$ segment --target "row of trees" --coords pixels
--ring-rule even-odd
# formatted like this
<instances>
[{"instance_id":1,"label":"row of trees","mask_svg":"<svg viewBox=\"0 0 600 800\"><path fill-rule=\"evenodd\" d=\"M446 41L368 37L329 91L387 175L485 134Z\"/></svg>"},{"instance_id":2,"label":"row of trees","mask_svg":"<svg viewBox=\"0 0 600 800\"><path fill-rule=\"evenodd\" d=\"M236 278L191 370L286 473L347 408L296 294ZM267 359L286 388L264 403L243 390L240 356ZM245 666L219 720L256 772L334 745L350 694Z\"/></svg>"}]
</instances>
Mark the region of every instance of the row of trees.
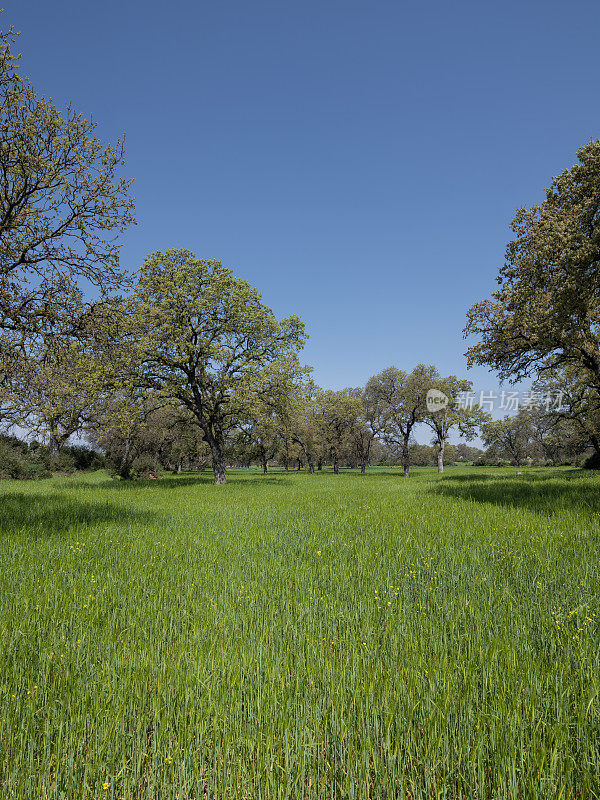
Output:
<instances>
[{"instance_id":1,"label":"row of trees","mask_svg":"<svg viewBox=\"0 0 600 800\"><path fill-rule=\"evenodd\" d=\"M340 462L359 464L365 470L376 440L401 458L406 476L410 469L410 446L417 424L428 425L436 444L440 472L448 436L454 428L467 438L473 438L484 418L482 410L461 408L457 397L472 385L453 376L442 378L435 367L419 365L410 373L391 367L370 379L364 388L334 391L318 388L297 357L306 338L302 322L296 317L278 321L254 289L216 261L200 259L186 249L152 253L145 261L132 292L124 298L111 298L82 309L72 336L45 334L22 360L23 367L5 380L4 407L5 421L28 426L43 435L57 454L75 433L85 432L119 461L122 477L129 477L133 464L141 455L153 458L156 471L160 464L205 463L208 450L216 483L225 483L225 456L233 451L251 454L264 465L277 454L284 465L300 458L311 473L325 461L338 473ZM433 388L447 396L447 406L440 410L428 410L426 393Z\"/></svg>"},{"instance_id":2,"label":"row of trees","mask_svg":"<svg viewBox=\"0 0 600 800\"><path fill-rule=\"evenodd\" d=\"M408 474L409 447L415 426L423 421L432 427L441 468L449 430L457 428L472 437L476 416L460 413L453 400L444 414L428 417L424 394L433 384L453 397L460 383L455 377L443 381L434 368L419 366L410 374L391 368L372 378L364 389L335 392L318 388L298 359L307 335L298 316L278 321L256 291L217 261L201 259L185 249L156 252L147 257L134 280L119 268L118 235L134 222L130 180L121 176L123 143L105 147L95 135L95 124L68 108L62 113L20 74L13 50L15 35L12 30L0 35L0 338L2 410L5 427L17 425L46 440L55 458L73 437L85 434L112 457L126 478L136 462L156 471L163 464L179 470L183 464L201 467L210 459L217 483L225 483L225 459L254 457L264 465L277 453L284 464L301 459L310 471L329 460L337 473L341 461L359 464L365 469L377 445L399 455ZM94 300L85 299L93 286Z\"/></svg>"},{"instance_id":3,"label":"row of trees","mask_svg":"<svg viewBox=\"0 0 600 800\"><path fill-rule=\"evenodd\" d=\"M543 204L517 212L497 293L471 308L465 333L478 339L467 351L469 364L486 364L510 381L532 376L538 389L562 391L562 407L494 422L479 408L464 408L457 400L472 384L421 364L409 373L391 366L370 379L364 387L335 392L317 387L298 358L307 337L302 321L294 316L279 321L254 289L217 261L201 259L184 249L149 254L134 280L119 267L118 235L134 222L130 180L121 176L123 143L105 147L95 135L95 124L68 108L61 113L20 74L13 30L0 34L0 396L4 426L21 426L43 437L56 456L74 436L87 435L115 459L124 478L138 461L180 469L184 463L199 468L210 460L217 483L225 483L226 461L301 462L313 473L322 463L366 465L374 458L399 460L408 476L416 426L429 427L440 472L451 432L472 440L479 429L494 458L508 458L517 464L537 453L552 461L592 447L600 461L600 142L591 142L579 151L579 163L554 180ZM447 398L443 406L427 407L427 392Z\"/></svg>"}]
</instances>

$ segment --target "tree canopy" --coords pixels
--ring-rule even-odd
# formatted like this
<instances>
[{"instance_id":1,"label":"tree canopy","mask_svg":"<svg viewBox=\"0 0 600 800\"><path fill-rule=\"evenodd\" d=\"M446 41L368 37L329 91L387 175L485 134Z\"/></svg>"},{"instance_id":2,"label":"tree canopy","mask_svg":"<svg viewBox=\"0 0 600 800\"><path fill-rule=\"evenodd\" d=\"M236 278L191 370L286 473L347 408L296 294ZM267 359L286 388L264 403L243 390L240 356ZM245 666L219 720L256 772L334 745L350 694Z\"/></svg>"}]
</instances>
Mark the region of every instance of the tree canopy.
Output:
<instances>
[{"instance_id":1,"label":"tree canopy","mask_svg":"<svg viewBox=\"0 0 600 800\"><path fill-rule=\"evenodd\" d=\"M140 270L139 281L129 305L131 323L139 338L141 353L140 378L162 396L177 401L194 415L211 450L216 483L225 483L224 446L226 433L242 418L257 396L268 388L270 373L275 364L288 368L297 364L297 354L305 342L304 324L296 316L278 322L271 309L263 304L259 292L215 260L198 259L190 250L176 249L149 254Z\"/></svg>"},{"instance_id":2,"label":"tree canopy","mask_svg":"<svg viewBox=\"0 0 600 800\"><path fill-rule=\"evenodd\" d=\"M578 150L578 163L555 178L546 192L545 201L528 209L519 209L511 225L515 238L507 245L505 265L498 272L499 289L488 299L476 303L469 311L465 333L479 338L467 351L468 364L489 364L503 378L519 380L539 370L552 369L565 364L576 364L600 387L600 141L595 139Z\"/></svg>"},{"instance_id":3,"label":"tree canopy","mask_svg":"<svg viewBox=\"0 0 600 800\"><path fill-rule=\"evenodd\" d=\"M74 331L73 312L82 305L81 281L92 285L102 294L121 289L126 283L125 273L120 269L118 235L133 222L134 201L129 192L132 181L120 176L124 153L122 139L113 146L103 144L96 135L97 124L79 114L69 106L61 113L50 100L37 93L29 80L18 73L18 57L12 52L16 34L12 29L0 34L0 332L0 357L5 375L24 351L28 338L47 331L70 333Z\"/></svg>"}]
</instances>

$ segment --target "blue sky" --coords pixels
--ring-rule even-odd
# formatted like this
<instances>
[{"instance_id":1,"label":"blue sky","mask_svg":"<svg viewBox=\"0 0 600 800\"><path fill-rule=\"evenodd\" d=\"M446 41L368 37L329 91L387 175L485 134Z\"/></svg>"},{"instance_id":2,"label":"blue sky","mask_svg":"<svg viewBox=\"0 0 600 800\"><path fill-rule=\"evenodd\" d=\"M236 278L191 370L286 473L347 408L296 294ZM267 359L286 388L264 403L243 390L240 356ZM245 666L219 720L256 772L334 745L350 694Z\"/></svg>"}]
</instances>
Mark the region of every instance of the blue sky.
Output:
<instances>
[{"instance_id":1,"label":"blue sky","mask_svg":"<svg viewBox=\"0 0 600 800\"><path fill-rule=\"evenodd\" d=\"M1 26L21 29L22 67L42 93L94 116L104 139L127 136L127 173L133 177L139 225L124 236L123 263L134 270L150 250L185 246L203 257L218 258L256 286L279 316L297 313L305 320L311 338L304 353L320 384L334 388L360 384L390 363L407 369L419 362L435 363L443 373L471 377L478 388L496 387L497 381L482 368L466 373L462 331L468 306L492 292L516 207L536 202L552 176L574 163L577 147L600 134L598 37L600 6L596 1L406 2L196 0L101 2L6 0Z\"/></svg>"}]
</instances>

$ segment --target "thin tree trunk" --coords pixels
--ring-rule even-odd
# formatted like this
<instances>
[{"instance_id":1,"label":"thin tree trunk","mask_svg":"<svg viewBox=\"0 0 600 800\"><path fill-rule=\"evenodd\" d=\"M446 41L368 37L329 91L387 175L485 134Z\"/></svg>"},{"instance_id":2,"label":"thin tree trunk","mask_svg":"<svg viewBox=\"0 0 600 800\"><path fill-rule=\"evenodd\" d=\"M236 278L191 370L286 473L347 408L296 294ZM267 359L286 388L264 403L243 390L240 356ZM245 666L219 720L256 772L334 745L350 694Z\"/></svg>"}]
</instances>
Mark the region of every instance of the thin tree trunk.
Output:
<instances>
[{"instance_id":1,"label":"thin tree trunk","mask_svg":"<svg viewBox=\"0 0 600 800\"><path fill-rule=\"evenodd\" d=\"M315 473L315 468L311 453L305 445L300 441L300 445L303 451L307 461L309 471L310 475Z\"/></svg>"},{"instance_id":2,"label":"thin tree trunk","mask_svg":"<svg viewBox=\"0 0 600 800\"><path fill-rule=\"evenodd\" d=\"M266 455L263 450L261 457L261 462L263 470L263 474L267 474L268 470L267 460Z\"/></svg>"},{"instance_id":3,"label":"thin tree trunk","mask_svg":"<svg viewBox=\"0 0 600 800\"><path fill-rule=\"evenodd\" d=\"M125 440L125 445L120 465L119 474L122 480L129 480L131 477L131 461L130 457L131 441L129 435Z\"/></svg>"},{"instance_id":4,"label":"thin tree trunk","mask_svg":"<svg viewBox=\"0 0 600 800\"><path fill-rule=\"evenodd\" d=\"M372 438L369 438L365 454L364 452L364 457L361 464L361 473L365 475L367 463L369 462L371 446L372 442Z\"/></svg>"},{"instance_id":5,"label":"thin tree trunk","mask_svg":"<svg viewBox=\"0 0 600 800\"><path fill-rule=\"evenodd\" d=\"M61 447L61 438L56 429L52 426L50 427L49 448L49 453L51 465L57 462Z\"/></svg>"},{"instance_id":6,"label":"thin tree trunk","mask_svg":"<svg viewBox=\"0 0 600 800\"><path fill-rule=\"evenodd\" d=\"M438 473L443 473L444 469L444 454L445 442L441 440L438 444L437 462L438 468Z\"/></svg>"},{"instance_id":7,"label":"thin tree trunk","mask_svg":"<svg viewBox=\"0 0 600 800\"><path fill-rule=\"evenodd\" d=\"M332 455L333 461L333 469L335 475L339 474L339 468L337 452L333 451Z\"/></svg>"},{"instance_id":8,"label":"thin tree trunk","mask_svg":"<svg viewBox=\"0 0 600 800\"><path fill-rule=\"evenodd\" d=\"M404 473L404 477L409 477L410 462L409 445L409 435L405 435L403 442L403 449L402 453L403 461Z\"/></svg>"}]
</instances>

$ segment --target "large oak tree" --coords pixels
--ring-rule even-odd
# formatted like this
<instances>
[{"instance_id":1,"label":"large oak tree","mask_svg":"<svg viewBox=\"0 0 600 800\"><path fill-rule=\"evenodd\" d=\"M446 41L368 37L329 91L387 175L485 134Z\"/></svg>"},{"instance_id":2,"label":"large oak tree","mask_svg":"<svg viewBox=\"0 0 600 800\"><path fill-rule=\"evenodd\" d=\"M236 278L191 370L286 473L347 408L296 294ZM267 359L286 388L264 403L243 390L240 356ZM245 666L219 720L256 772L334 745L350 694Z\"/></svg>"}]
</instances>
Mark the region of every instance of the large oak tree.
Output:
<instances>
[{"instance_id":1,"label":"large oak tree","mask_svg":"<svg viewBox=\"0 0 600 800\"><path fill-rule=\"evenodd\" d=\"M226 434L245 418L256 401L269 385L276 364L286 365L295 362L306 338L303 323L295 316L279 321L263 302L258 291L215 260L198 259L190 250L175 249L165 252L155 252L147 257L140 271L139 280L130 304L131 329L137 333L141 350L140 380L165 398L179 403L193 414L211 450L215 484L226 483L224 452Z\"/></svg>"},{"instance_id":2,"label":"large oak tree","mask_svg":"<svg viewBox=\"0 0 600 800\"><path fill-rule=\"evenodd\" d=\"M470 309L465 334L477 336L478 341L467 350L469 364L486 364L497 370L501 378L517 380L541 370L553 370L566 365L573 366L587 376L596 387L600 389L600 141L591 141L578 151L578 163L552 180L543 202L529 209L520 208L511 225L515 237L507 246L505 263L498 275L499 289L488 299L478 302Z\"/></svg>"},{"instance_id":3,"label":"large oak tree","mask_svg":"<svg viewBox=\"0 0 600 800\"><path fill-rule=\"evenodd\" d=\"M426 411L426 393L440 376L435 367L418 364L410 374L395 367L388 367L368 380L365 390L378 414L377 424L383 442L394 450L400 451L405 477L409 477L410 461L410 453L409 446L415 426L423 421Z\"/></svg>"},{"instance_id":4,"label":"large oak tree","mask_svg":"<svg viewBox=\"0 0 600 800\"><path fill-rule=\"evenodd\" d=\"M13 52L15 34L12 30L0 34L0 379L18 366L18 361L30 342L51 329L52 335L74 332L72 309L80 309L82 281L100 293L107 293L123 285L125 277L119 266L118 234L133 221L133 200L129 193L130 181L119 175L123 160L123 142L119 141L113 146L103 144L96 136L96 123L68 107L60 112L52 102L37 93L28 79L19 74L17 57Z\"/></svg>"}]
</instances>

